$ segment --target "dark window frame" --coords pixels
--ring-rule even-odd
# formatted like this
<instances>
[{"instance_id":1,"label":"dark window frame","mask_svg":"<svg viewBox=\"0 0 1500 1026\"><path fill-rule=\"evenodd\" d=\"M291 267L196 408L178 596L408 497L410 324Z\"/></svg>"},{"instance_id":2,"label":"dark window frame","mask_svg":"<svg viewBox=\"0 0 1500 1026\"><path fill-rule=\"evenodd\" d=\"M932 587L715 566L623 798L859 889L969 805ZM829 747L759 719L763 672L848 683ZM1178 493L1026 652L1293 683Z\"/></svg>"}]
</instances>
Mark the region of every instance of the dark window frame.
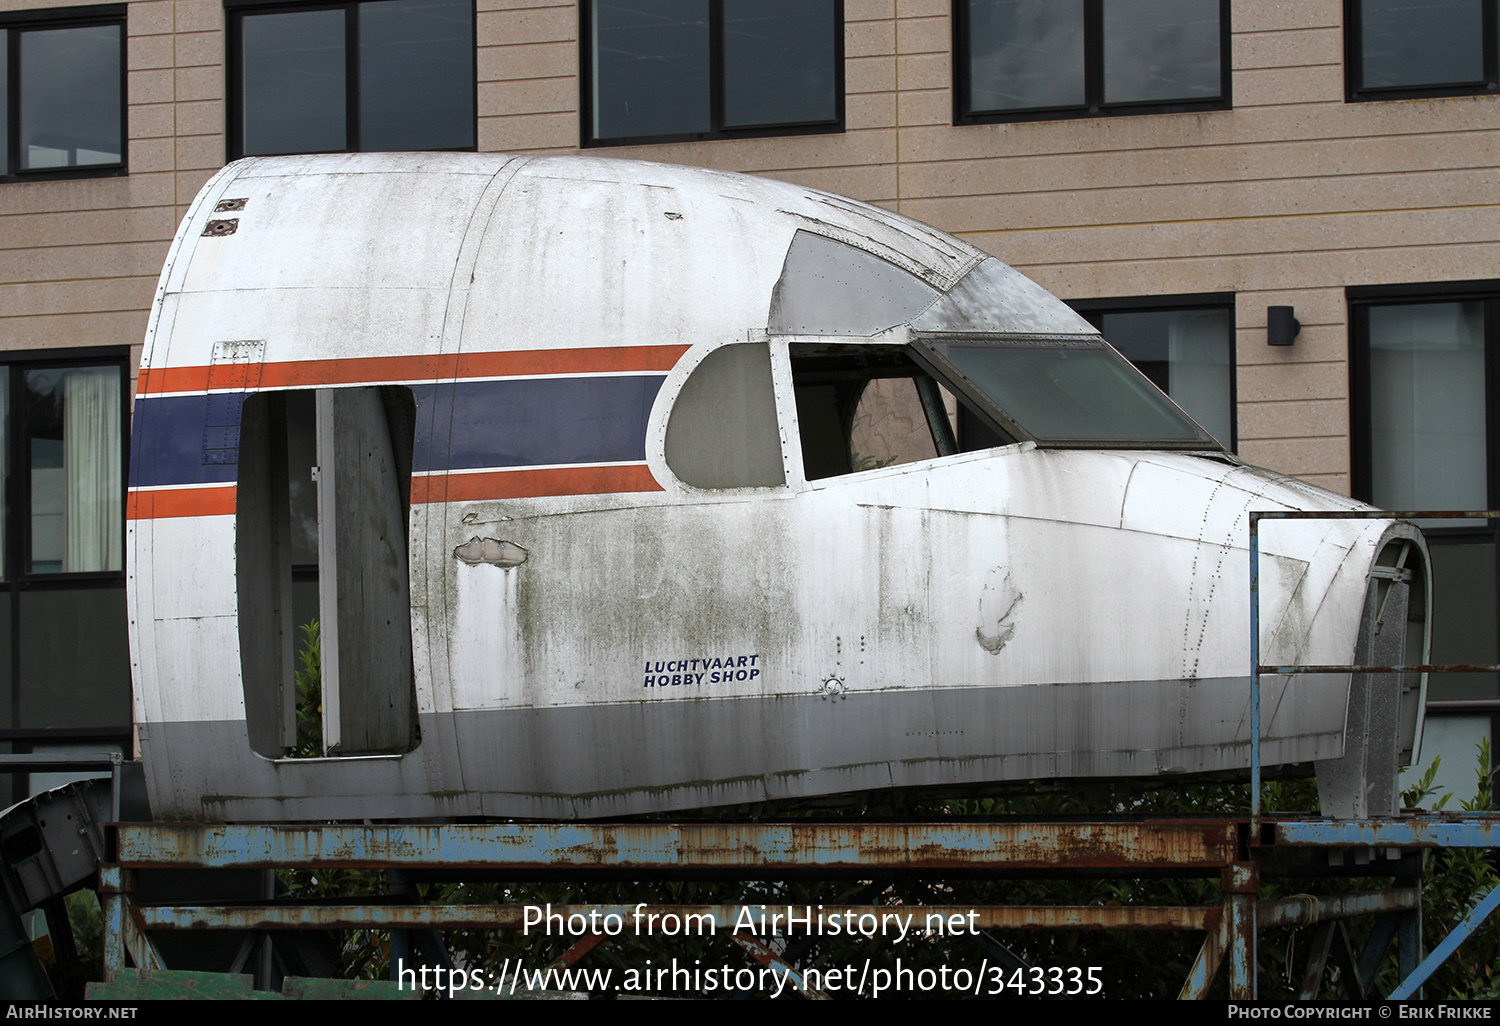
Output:
<instances>
[{"instance_id":1,"label":"dark window frame","mask_svg":"<svg viewBox=\"0 0 1500 1026\"><path fill-rule=\"evenodd\" d=\"M1372 307L1457 302L1482 302L1484 306L1486 483L1487 508L1496 509L1500 493L1500 412L1493 407L1500 396L1500 279L1448 282L1387 286L1356 286L1346 288L1349 320L1351 495L1362 501L1371 501L1374 483L1373 450L1371 435L1373 411L1369 336L1369 312ZM1500 522L1461 521L1454 527L1423 525L1430 547L1475 543L1496 545L1495 579L1500 592ZM1492 739L1500 740L1500 698L1448 699L1429 697L1426 716L1489 716Z\"/></svg>"},{"instance_id":2,"label":"dark window frame","mask_svg":"<svg viewBox=\"0 0 1500 1026\"><path fill-rule=\"evenodd\" d=\"M63 350L31 350L7 352L0 359L0 365L8 370L7 475L5 491L6 523L4 573L0 575L0 593L7 595L11 651L0 656L8 661L11 685L7 701L11 726L0 728L0 745L8 744L19 755L49 744L94 742L118 746L128 755L134 740L129 690L125 695L126 722L96 726L24 726L21 706L22 674L21 616L24 594L49 591L125 590L127 575L124 563L131 401L131 358L127 347L93 347ZM26 371L101 366L116 366L120 374L121 445L120 470L122 559L120 570L73 572L34 572L29 569L30 532L30 459L26 444L24 391ZM16 801L28 796L28 774L18 771L10 779ZM129 681L129 666L124 668Z\"/></svg>"},{"instance_id":3,"label":"dark window frame","mask_svg":"<svg viewBox=\"0 0 1500 1026\"><path fill-rule=\"evenodd\" d=\"M818 134L836 134L844 132L846 123L845 82L844 0L833 0L835 26L833 55L835 116L829 121L724 129L723 42L723 0L709 0L709 68L711 129L707 132L641 136L594 138L592 132L594 117L594 69L591 57L592 47L593 0L579 0L579 18L580 146L590 148L706 140L779 137Z\"/></svg>"},{"instance_id":4,"label":"dark window frame","mask_svg":"<svg viewBox=\"0 0 1500 1026\"><path fill-rule=\"evenodd\" d=\"M1081 105L987 111L973 111L970 94L970 28L966 0L953 0L952 12L954 71L954 125L967 125L1194 112L1232 109L1232 78L1230 0L1219 0L1220 40L1220 96L1199 100L1174 100L1109 104L1104 101L1105 79L1105 59L1103 33L1103 0L1084 0L1084 61L1085 101Z\"/></svg>"},{"instance_id":5,"label":"dark window frame","mask_svg":"<svg viewBox=\"0 0 1500 1026\"><path fill-rule=\"evenodd\" d=\"M1099 320L1103 314L1123 313L1171 312L1194 309L1223 309L1228 315L1230 411L1231 438L1220 440L1230 452L1238 452L1238 411L1237 354L1236 349L1237 327L1235 312L1236 293L1231 292L1218 292L1155 296L1068 300L1067 305L1086 319L1103 334Z\"/></svg>"},{"instance_id":6,"label":"dark window frame","mask_svg":"<svg viewBox=\"0 0 1500 1026\"><path fill-rule=\"evenodd\" d=\"M1369 311L1372 307L1472 301L1484 302L1487 471L1486 493L1488 509L1500 507L1500 437L1500 411L1494 410L1495 400L1500 399L1500 278L1465 282L1430 283L1400 286L1356 286L1345 289L1349 312L1349 335L1351 490L1353 497L1368 502L1373 492L1373 450L1369 430L1373 413L1371 391L1371 365L1369 355ZM1488 528L1453 528L1488 534Z\"/></svg>"},{"instance_id":7,"label":"dark window frame","mask_svg":"<svg viewBox=\"0 0 1500 1026\"><path fill-rule=\"evenodd\" d=\"M1448 84L1429 86L1360 87L1363 74L1362 17L1362 0L1344 0L1344 33L1346 102L1375 102L1389 100L1481 95L1500 93L1500 21L1500 0L1482 0L1482 44L1483 82Z\"/></svg>"},{"instance_id":8,"label":"dark window frame","mask_svg":"<svg viewBox=\"0 0 1500 1026\"><path fill-rule=\"evenodd\" d=\"M365 152L360 148L359 99L360 49L358 45L358 8L365 3L378 3L382 0L344 0L340 2L287 2L283 0L223 0L226 15L224 68L226 83L226 152L229 161L243 158L243 135L244 131L242 69L241 57L243 44L242 21L245 14L262 14L343 10L345 17L345 148L338 150L315 151L321 153L350 153ZM476 152L478 148L478 42L477 3L470 3L471 31L475 44L470 50L470 79L474 116L471 145L461 147L406 152ZM297 155L303 151L289 151L283 154L256 154L264 156Z\"/></svg>"},{"instance_id":9,"label":"dark window frame","mask_svg":"<svg viewBox=\"0 0 1500 1026\"><path fill-rule=\"evenodd\" d=\"M129 137L128 122L127 4L108 4L0 13L0 31L4 31L6 52L5 115L6 120L5 161L0 163L0 183L122 177L128 174ZM120 131L121 159L118 163L29 170L19 169L21 83L20 36L28 30L93 27L116 26L120 31Z\"/></svg>"}]
</instances>

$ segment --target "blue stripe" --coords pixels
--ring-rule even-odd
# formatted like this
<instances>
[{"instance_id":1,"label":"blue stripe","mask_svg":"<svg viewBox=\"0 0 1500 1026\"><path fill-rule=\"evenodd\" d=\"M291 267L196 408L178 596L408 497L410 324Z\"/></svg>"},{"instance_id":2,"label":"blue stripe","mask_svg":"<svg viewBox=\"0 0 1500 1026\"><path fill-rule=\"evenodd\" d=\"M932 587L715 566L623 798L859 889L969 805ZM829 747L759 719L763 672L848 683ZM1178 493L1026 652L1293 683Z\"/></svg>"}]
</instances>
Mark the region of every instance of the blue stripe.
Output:
<instances>
[{"instance_id":1,"label":"blue stripe","mask_svg":"<svg viewBox=\"0 0 1500 1026\"><path fill-rule=\"evenodd\" d=\"M558 378L460 382L438 388L434 441L451 425L448 470L643 461L645 457L645 437L650 411L666 375L635 375L612 377ZM420 453L413 464L421 466Z\"/></svg>"},{"instance_id":2,"label":"blue stripe","mask_svg":"<svg viewBox=\"0 0 1500 1026\"><path fill-rule=\"evenodd\" d=\"M134 407L132 457L129 470L129 486L137 487L179 484L183 485L234 482L237 478L238 421L244 393L220 393L216 395L137 397ZM211 444L205 453L205 440Z\"/></svg>"},{"instance_id":3,"label":"blue stripe","mask_svg":"<svg viewBox=\"0 0 1500 1026\"><path fill-rule=\"evenodd\" d=\"M647 421L665 375L631 375L604 377L516 379L412 385L418 408L413 458L415 472L644 461ZM136 397L129 485L136 487L225 483L237 480L239 418L245 393Z\"/></svg>"}]
</instances>

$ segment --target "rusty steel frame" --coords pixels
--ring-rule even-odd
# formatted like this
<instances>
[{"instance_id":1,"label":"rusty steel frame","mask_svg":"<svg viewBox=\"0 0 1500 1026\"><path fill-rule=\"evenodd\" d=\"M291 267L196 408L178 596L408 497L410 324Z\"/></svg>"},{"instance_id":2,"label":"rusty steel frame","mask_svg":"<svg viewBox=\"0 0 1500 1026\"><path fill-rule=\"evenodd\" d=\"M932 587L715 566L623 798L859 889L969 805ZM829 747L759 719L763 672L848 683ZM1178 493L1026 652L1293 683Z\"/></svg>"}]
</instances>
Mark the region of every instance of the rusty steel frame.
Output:
<instances>
[{"instance_id":1,"label":"rusty steel frame","mask_svg":"<svg viewBox=\"0 0 1500 1026\"><path fill-rule=\"evenodd\" d=\"M1277 511L1249 511L1250 663L1251 834L1260 836L1262 805L1260 676L1266 674L1290 676L1307 673L1363 673L1500 672L1500 664L1406 664L1402 665L1326 664L1263 665L1260 660L1259 553L1259 525L1261 520L1361 520L1500 519L1500 511L1399 511L1365 510L1325 511L1285 510ZM1463 817L1405 817L1389 820L1276 823L1276 842L1285 845L1333 848L1358 846L1404 848L1462 847L1494 848L1500 840L1500 816L1473 814ZM1425 960L1421 958L1420 907L1403 917L1399 932L1401 982L1390 998L1408 998L1500 902L1499 888L1476 907ZM1256 992L1255 964L1251 959L1249 988Z\"/></svg>"},{"instance_id":2,"label":"rusty steel frame","mask_svg":"<svg viewBox=\"0 0 1500 1026\"><path fill-rule=\"evenodd\" d=\"M927 915L962 916L982 944L990 930L1140 930L1201 932L1206 939L1181 996L1204 996L1223 962L1228 961L1231 997L1255 996L1254 953L1260 928L1325 924L1367 914L1412 915L1421 907L1417 888L1259 900L1261 861L1330 843L1321 823L1281 822L1256 845L1246 819L1163 819L1129 822L998 822L898 823L355 825L295 826L116 824L112 828L116 862L101 868L107 979L119 979L128 959L137 966L163 966L149 938L158 931L229 929L252 931L388 929L395 932L453 929L525 929L526 905L429 905L411 902L405 876L413 869L460 874L468 871L559 872L584 879L623 870L668 880L702 870L747 879L882 877L941 878L948 873L1028 869L1038 876L1130 877L1152 870L1219 877L1224 901L1210 906L953 906L933 902L899 907L925 925ZM238 905L146 905L132 900L137 871L170 868L361 868L386 870L393 893L337 903L268 902ZM758 959L769 954L744 944L731 927L752 904L649 905L660 929L665 917L713 916L713 925ZM1426 847L1449 839L1441 831L1406 835L1404 844L1380 832L1386 824L1350 823L1340 846ZM636 933L636 904L566 904L549 909L555 916L619 916L625 932ZM835 916L888 914L893 906L826 904L808 913L816 923ZM573 962L603 938L594 933L580 938L562 960ZM1473 831L1481 825L1450 821Z\"/></svg>"},{"instance_id":3,"label":"rusty steel frame","mask_svg":"<svg viewBox=\"0 0 1500 1026\"><path fill-rule=\"evenodd\" d=\"M1240 827L1232 820L1160 820L1151 822L771 823L661 824L326 825L118 824L116 835L118 863L131 868L266 868L296 863L323 867L527 870L626 870L643 873L751 869L764 874L803 870L855 877L884 870L933 875L959 870L1090 868L1213 871L1240 857Z\"/></svg>"},{"instance_id":4,"label":"rusty steel frame","mask_svg":"<svg viewBox=\"0 0 1500 1026\"><path fill-rule=\"evenodd\" d=\"M420 905L350 904L231 906L135 905L139 922L148 930L172 930L473 929L524 930L527 905ZM900 905L899 912L915 916L914 923L927 924L929 916L961 915L966 929L1045 930L1116 930L1205 931L1215 907L1129 906L1019 906L971 905L959 906ZM650 905L651 923L636 919L636 904L569 904L545 906L548 912L567 918L619 916L626 932L678 930L688 923L712 923L711 932L731 932L742 914L754 919L763 905ZM823 903L809 910L810 919L822 931L830 923L848 922L863 916L879 917L896 909L889 905L845 905ZM1294 915L1270 925L1301 925ZM1321 918L1338 917L1336 909Z\"/></svg>"}]
</instances>

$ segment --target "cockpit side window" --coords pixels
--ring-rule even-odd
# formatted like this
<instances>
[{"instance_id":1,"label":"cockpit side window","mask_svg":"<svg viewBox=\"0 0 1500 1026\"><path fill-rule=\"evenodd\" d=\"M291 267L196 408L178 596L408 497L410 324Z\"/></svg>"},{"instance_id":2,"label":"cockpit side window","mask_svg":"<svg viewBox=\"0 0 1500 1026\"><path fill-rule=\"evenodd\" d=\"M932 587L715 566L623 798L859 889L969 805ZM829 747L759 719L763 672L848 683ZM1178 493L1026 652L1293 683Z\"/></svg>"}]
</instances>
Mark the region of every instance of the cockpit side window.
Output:
<instances>
[{"instance_id":1,"label":"cockpit side window","mask_svg":"<svg viewBox=\"0 0 1500 1026\"><path fill-rule=\"evenodd\" d=\"M922 368L903 346L794 344L789 348L806 478L815 480L1013 443L1015 439L999 431Z\"/></svg>"},{"instance_id":2,"label":"cockpit side window","mask_svg":"<svg viewBox=\"0 0 1500 1026\"><path fill-rule=\"evenodd\" d=\"M693 371L678 394L667 425L664 458L674 474L686 484L707 489L781 486L785 481L768 344L764 343L742 343L723 346L710 352Z\"/></svg>"},{"instance_id":3,"label":"cockpit side window","mask_svg":"<svg viewBox=\"0 0 1500 1026\"><path fill-rule=\"evenodd\" d=\"M917 275L868 252L829 238L799 229L788 251L782 275L774 290L768 317L768 332L773 335L798 334L828 336L848 335L869 336L912 319L940 298L938 290Z\"/></svg>"}]
</instances>

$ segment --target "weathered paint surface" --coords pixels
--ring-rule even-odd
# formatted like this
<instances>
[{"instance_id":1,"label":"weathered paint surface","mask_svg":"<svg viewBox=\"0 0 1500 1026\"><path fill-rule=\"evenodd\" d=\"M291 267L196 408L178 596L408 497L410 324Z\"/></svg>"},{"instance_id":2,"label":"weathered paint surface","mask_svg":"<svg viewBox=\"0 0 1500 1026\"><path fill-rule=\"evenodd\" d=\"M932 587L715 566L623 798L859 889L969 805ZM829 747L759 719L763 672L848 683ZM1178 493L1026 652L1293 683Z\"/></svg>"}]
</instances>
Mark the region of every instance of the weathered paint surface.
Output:
<instances>
[{"instance_id":1,"label":"weathered paint surface","mask_svg":"<svg viewBox=\"0 0 1500 1026\"><path fill-rule=\"evenodd\" d=\"M1407 817L1391 820L1282 822L1275 825L1277 844L1316 847L1425 848L1456 847L1500 847L1500 815L1469 814L1462 817Z\"/></svg>"},{"instance_id":2,"label":"weathered paint surface","mask_svg":"<svg viewBox=\"0 0 1500 1026\"><path fill-rule=\"evenodd\" d=\"M774 872L793 868L860 873L890 865L918 871L972 868L1025 868L1092 867L1219 869L1236 858L1238 830L1234 822L1217 821L1156 823L785 824L536 824L352 826L264 826L180 824L120 824L117 829L118 863L134 868L186 867L215 868L272 866L289 863L329 867L389 867L535 869L610 867L643 871L724 868Z\"/></svg>"},{"instance_id":3,"label":"weathered paint surface","mask_svg":"<svg viewBox=\"0 0 1500 1026\"><path fill-rule=\"evenodd\" d=\"M751 928L764 935L813 933L830 936L860 933L860 922L879 924L888 932L967 934L979 930L1022 929L1202 931L1214 910L1206 907L1107 906L859 905L777 906L755 905L473 905L402 905L383 903L304 906L140 906L138 912L149 930L248 929L336 929L403 928L544 930L547 917L558 916L563 924L576 915L584 923L597 923L615 916L624 932L695 935ZM1284 925L1313 921L1287 919Z\"/></svg>"},{"instance_id":4,"label":"weathered paint surface","mask_svg":"<svg viewBox=\"0 0 1500 1026\"><path fill-rule=\"evenodd\" d=\"M790 364L793 344L908 345L924 332L1092 340L1093 328L1041 289L969 245L883 210L802 188L716 172L599 159L413 154L257 158L227 166L195 200L169 256L150 321L136 407L128 540L137 715L155 812L168 818L243 821L504 816L591 818L908 786L961 786L1041 778L1158 776L1243 770L1248 764L1246 517L1250 510L1354 509L1359 504L1215 453L1039 447L1031 441L809 481ZM246 714L236 578L262 570L236 563L238 409L263 392L396 384L410 389L416 408L409 486L410 625L414 706L421 742L390 755L278 760L251 751ZM1342 664L1354 649L1372 564L1393 539L1423 544L1412 527L1382 521L1262 525L1262 661ZM704 489L679 481L666 457L667 422L688 378L716 349L750 341L769 354L784 485ZM773 298L800 232L857 251L866 265L911 278L909 321L852 338L836 303L815 313L829 335L786 335L774 324ZM1336 760L1344 752L1349 675L1265 677L1263 759L1268 765ZM237 203L233 235L202 232L223 201Z\"/></svg>"},{"instance_id":5,"label":"weathered paint surface","mask_svg":"<svg viewBox=\"0 0 1500 1026\"><path fill-rule=\"evenodd\" d=\"M1500 885L1489 892L1414 970L1409 973L1389 996L1389 1000L1405 1000L1418 991L1426 980L1500 905Z\"/></svg>"}]
</instances>

